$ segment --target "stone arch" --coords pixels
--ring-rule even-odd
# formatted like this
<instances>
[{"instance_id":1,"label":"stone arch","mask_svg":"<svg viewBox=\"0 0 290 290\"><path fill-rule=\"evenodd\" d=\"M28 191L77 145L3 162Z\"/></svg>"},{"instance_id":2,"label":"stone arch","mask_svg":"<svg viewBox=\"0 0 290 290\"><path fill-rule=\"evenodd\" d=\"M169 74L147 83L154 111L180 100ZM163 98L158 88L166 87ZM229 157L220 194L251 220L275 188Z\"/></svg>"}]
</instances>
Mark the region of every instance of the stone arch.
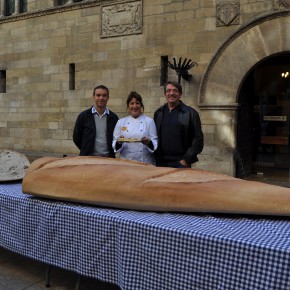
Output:
<instances>
[{"instance_id":1,"label":"stone arch","mask_svg":"<svg viewBox=\"0 0 290 290\"><path fill-rule=\"evenodd\" d=\"M217 109L221 108L234 109L237 107L237 99L240 86L245 76L250 70L254 66L259 62L269 56L286 51L290 51L290 33L289 29L290 21L290 10L284 10L265 15L242 27L225 41L218 50L213 57L207 68L202 80L199 93L199 105L201 109Z\"/></svg>"}]
</instances>

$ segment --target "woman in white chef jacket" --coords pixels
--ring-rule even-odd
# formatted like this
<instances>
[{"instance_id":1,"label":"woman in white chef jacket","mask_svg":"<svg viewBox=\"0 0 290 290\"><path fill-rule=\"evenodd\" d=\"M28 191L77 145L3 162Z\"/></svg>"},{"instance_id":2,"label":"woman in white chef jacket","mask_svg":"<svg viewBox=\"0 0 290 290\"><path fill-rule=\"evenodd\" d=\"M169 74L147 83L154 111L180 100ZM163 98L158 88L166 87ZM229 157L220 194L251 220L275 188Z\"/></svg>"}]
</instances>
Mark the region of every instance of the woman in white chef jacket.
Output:
<instances>
[{"instance_id":1,"label":"woman in white chef jacket","mask_svg":"<svg viewBox=\"0 0 290 290\"><path fill-rule=\"evenodd\" d=\"M158 140L155 123L153 119L143 114L144 108L142 98L139 94L135 92L131 92L128 96L126 103L127 103L127 108L129 112L128 116L118 120L114 130L113 137L113 141L112 145L115 152L120 154L120 159L128 159L155 165L155 161L154 152L157 148ZM124 138L134 140L134 141L139 140L139 142L118 142L118 138Z\"/></svg>"}]
</instances>

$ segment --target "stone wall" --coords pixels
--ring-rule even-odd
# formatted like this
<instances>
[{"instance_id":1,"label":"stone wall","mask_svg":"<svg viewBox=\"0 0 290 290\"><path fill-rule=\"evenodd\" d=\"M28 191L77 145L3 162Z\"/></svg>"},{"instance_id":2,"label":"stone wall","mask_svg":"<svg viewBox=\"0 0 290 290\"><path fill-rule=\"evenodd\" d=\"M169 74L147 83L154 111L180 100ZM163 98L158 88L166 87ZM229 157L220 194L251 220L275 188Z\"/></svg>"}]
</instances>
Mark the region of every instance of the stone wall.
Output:
<instances>
[{"instance_id":1,"label":"stone wall","mask_svg":"<svg viewBox=\"0 0 290 290\"><path fill-rule=\"evenodd\" d=\"M104 84L110 88L109 108L122 117L126 114L126 97L130 91L135 90L143 96L146 114L152 117L155 109L165 101L161 84L161 69L162 57L166 56L170 61L174 58L191 59L199 64L188 72L193 76L189 81L182 79L181 83L184 89L183 101L194 107L200 112L205 138L205 147L197 167L234 175L235 126L236 118L235 109L211 110L199 106L199 91L205 71L219 48L231 35L249 22L268 13L287 8L287 1L207 1L186 0L84 1L55 8L53 1L41 1L29 0L28 5L28 13L0 18L0 71L6 71L6 93L0 93L0 148L15 150L31 155L46 155L79 154L72 140L72 133L75 120L79 112L92 105L92 91L97 84ZM70 89L69 64L75 64L75 89ZM169 68L168 79L177 80L175 72ZM231 69L238 70L238 66Z\"/></svg>"}]
</instances>

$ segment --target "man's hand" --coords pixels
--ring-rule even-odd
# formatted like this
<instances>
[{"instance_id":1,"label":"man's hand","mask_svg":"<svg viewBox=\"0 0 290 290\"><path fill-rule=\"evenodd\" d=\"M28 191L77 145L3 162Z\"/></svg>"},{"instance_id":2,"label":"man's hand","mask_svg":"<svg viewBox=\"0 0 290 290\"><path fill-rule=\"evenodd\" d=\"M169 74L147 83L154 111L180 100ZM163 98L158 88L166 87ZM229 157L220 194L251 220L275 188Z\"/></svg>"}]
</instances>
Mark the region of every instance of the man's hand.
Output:
<instances>
[{"instance_id":1,"label":"man's hand","mask_svg":"<svg viewBox=\"0 0 290 290\"><path fill-rule=\"evenodd\" d=\"M186 167L190 167L189 166L186 162L185 160L180 160L180 162L179 160L180 164Z\"/></svg>"}]
</instances>

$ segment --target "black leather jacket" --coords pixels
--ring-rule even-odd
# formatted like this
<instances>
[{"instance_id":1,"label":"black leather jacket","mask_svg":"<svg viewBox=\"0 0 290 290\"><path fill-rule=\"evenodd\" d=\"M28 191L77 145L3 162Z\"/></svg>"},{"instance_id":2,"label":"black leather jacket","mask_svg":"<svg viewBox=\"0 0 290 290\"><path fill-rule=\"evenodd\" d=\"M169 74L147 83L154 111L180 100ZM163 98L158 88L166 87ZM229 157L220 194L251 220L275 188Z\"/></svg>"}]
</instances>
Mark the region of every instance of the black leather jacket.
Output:
<instances>
[{"instance_id":1,"label":"black leather jacket","mask_svg":"<svg viewBox=\"0 0 290 290\"><path fill-rule=\"evenodd\" d=\"M80 113L76 121L73 133L73 140L75 144L80 150L80 155L83 156L90 155L94 151L94 147L96 135L96 127L93 114L92 114L91 108ZM114 151L112 147L113 133L115 126L118 120L118 116L110 110L107 116L107 143L109 151L109 157L115 157Z\"/></svg>"},{"instance_id":2,"label":"black leather jacket","mask_svg":"<svg viewBox=\"0 0 290 290\"><path fill-rule=\"evenodd\" d=\"M180 123L184 126L187 133L183 135L184 140L183 144L186 144L184 150L184 154L183 158L189 165L198 161L197 154L201 153L203 149L204 143L204 139L201 124L200 118L198 112L194 109L186 105L180 101L180 105L178 109L178 119ZM157 129L158 137L161 141L161 127L163 116L163 109L168 105L165 104L155 111L154 119ZM158 160L162 160L162 155L161 150L157 148L156 153L157 164Z\"/></svg>"}]
</instances>

